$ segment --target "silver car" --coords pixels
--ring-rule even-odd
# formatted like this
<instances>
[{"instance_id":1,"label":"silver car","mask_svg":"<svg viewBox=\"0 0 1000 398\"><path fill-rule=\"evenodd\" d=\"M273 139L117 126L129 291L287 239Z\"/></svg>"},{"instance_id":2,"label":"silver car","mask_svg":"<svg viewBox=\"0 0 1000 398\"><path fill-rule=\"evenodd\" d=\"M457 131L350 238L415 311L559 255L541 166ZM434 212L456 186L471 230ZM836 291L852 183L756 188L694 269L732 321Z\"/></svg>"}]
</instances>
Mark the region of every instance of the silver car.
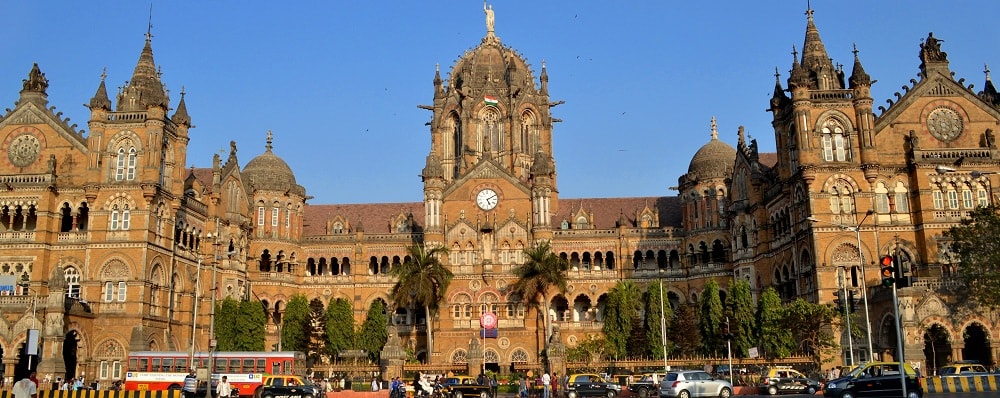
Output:
<instances>
[{"instance_id":1,"label":"silver car","mask_svg":"<svg viewBox=\"0 0 1000 398\"><path fill-rule=\"evenodd\" d=\"M709 374L703 371L674 371L665 374L660 384L660 397L667 397L689 398L694 397L712 397L729 398L732 396L733 390L731 383L727 380L714 378Z\"/></svg>"}]
</instances>

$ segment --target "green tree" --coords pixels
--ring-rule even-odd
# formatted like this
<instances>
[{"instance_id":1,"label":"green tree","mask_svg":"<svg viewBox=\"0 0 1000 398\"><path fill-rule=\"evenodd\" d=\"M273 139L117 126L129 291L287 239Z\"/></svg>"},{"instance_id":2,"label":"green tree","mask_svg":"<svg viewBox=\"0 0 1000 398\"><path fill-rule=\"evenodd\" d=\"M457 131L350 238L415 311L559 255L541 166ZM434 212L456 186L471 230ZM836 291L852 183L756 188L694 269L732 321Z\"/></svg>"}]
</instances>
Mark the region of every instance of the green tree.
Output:
<instances>
[{"instance_id":1,"label":"green tree","mask_svg":"<svg viewBox=\"0 0 1000 398\"><path fill-rule=\"evenodd\" d=\"M726 300L726 305L730 323L730 331L733 336L732 346L735 356L742 357L747 357L749 349L754 346L755 339L753 334L756 329L755 306L749 282L744 279L738 279L731 287Z\"/></svg>"},{"instance_id":2,"label":"green tree","mask_svg":"<svg viewBox=\"0 0 1000 398\"><path fill-rule=\"evenodd\" d=\"M566 272L569 267L568 261L561 258L552 251L548 241L543 241L523 251L527 258L524 264L516 267L511 272L518 278L511 286L512 294L527 303L533 303L537 306L539 314L542 318L545 331L545 344L547 348L552 332L552 326L547 311L549 304L548 288L555 287L558 292L565 293L567 286L567 279ZM541 304L537 301L541 297Z\"/></svg>"},{"instance_id":3,"label":"green tree","mask_svg":"<svg viewBox=\"0 0 1000 398\"><path fill-rule=\"evenodd\" d=\"M689 357L695 355L701 347L701 335L699 331L697 313L695 305L680 305L675 316L668 329L668 334L673 339L674 345L673 354L685 357Z\"/></svg>"},{"instance_id":4,"label":"green tree","mask_svg":"<svg viewBox=\"0 0 1000 398\"><path fill-rule=\"evenodd\" d=\"M337 358L338 354L355 346L355 328L356 328L352 303L344 298L331 299L328 305L326 317L327 351L333 358Z\"/></svg>"},{"instance_id":5,"label":"green tree","mask_svg":"<svg viewBox=\"0 0 1000 398\"><path fill-rule=\"evenodd\" d=\"M699 324L702 337L702 353L709 355L717 355L724 347L724 341L721 337L719 330L720 326L724 320L724 312L719 292L719 285L714 279L710 279L706 284L701 296L700 301Z\"/></svg>"},{"instance_id":6,"label":"green tree","mask_svg":"<svg viewBox=\"0 0 1000 398\"><path fill-rule=\"evenodd\" d=\"M233 348L234 351L263 351L265 348L265 339L267 318L264 310L263 305L260 301L250 301L248 300L239 302L239 319L234 328L236 332L235 344Z\"/></svg>"},{"instance_id":7,"label":"green tree","mask_svg":"<svg viewBox=\"0 0 1000 398\"><path fill-rule=\"evenodd\" d=\"M388 316L386 312L386 306L384 301L378 299L373 301L368 310L366 318L361 327L360 333L358 335L358 347L364 350L368 353L369 359L373 361L379 361L380 353L386 342L388 337Z\"/></svg>"},{"instance_id":8,"label":"green tree","mask_svg":"<svg viewBox=\"0 0 1000 398\"><path fill-rule=\"evenodd\" d=\"M309 341L311 329L309 324L310 316L309 304L307 298L303 295L296 294L290 299L285 309L282 319L282 326L280 336L283 350L292 351L301 351L306 352L309 347Z\"/></svg>"},{"instance_id":9,"label":"green tree","mask_svg":"<svg viewBox=\"0 0 1000 398\"><path fill-rule=\"evenodd\" d=\"M663 325L661 325L661 319L665 324L666 328L669 328L674 316L673 311L665 296L667 292L662 285L662 281L655 281L647 287L645 306L645 315L644 326L646 334L647 346L647 351L645 354L656 359L662 359L664 354L664 341L668 352L672 351L672 342L668 339L663 339Z\"/></svg>"},{"instance_id":10,"label":"green tree","mask_svg":"<svg viewBox=\"0 0 1000 398\"><path fill-rule=\"evenodd\" d=\"M393 287L390 294L396 306L410 309L423 308L426 317L427 329L427 359L431 358L433 351L433 315L442 300L453 277L453 273L439 261L440 256L447 255L448 251L447 247L435 247L428 250L422 245L408 246L409 259L402 264L390 270L391 275L395 277L397 281Z\"/></svg>"},{"instance_id":11,"label":"green tree","mask_svg":"<svg viewBox=\"0 0 1000 398\"><path fill-rule=\"evenodd\" d=\"M989 206L977 208L970 213L969 218L963 219L960 225L953 227L945 233L946 237L952 239L952 251L957 255L960 262L960 268L958 276L962 282L963 289L962 294L974 302L989 308L995 308L1000 307L1000 212L1000 206L994 204Z\"/></svg>"},{"instance_id":12,"label":"green tree","mask_svg":"<svg viewBox=\"0 0 1000 398\"><path fill-rule=\"evenodd\" d=\"M784 323L785 318L781 300L778 294L772 287L768 287L761 295L756 312L756 321L758 328L756 335L759 348L762 352L762 356L771 359L788 357L791 352L791 334L788 328Z\"/></svg>"},{"instance_id":13,"label":"green tree","mask_svg":"<svg viewBox=\"0 0 1000 398\"><path fill-rule=\"evenodd\" d=\"M603 330L607 341L611 348L610 355L615 358L621 358L627 355L627 344L632 332L633 321L639 318L638 312L640 308L641 292L637 285L631 281L619 281L608 293L608 297L605 307Z\"/></svg>"},{"instance_id":14,"label":"green tree","mask_svg":"<svg viewBox=\"0 0 1000 398\"><path fill-rule=\"evenodd\" d=\"M326 327L326 311L323 303L319 298L315 298L309 302L308 335L308 346L307 355L311 363L318 363L323 355L327 353L326 346L327 346Z\"/></svg>"},{"instance_id":15,"label":"green tree","mask_svg":"<svg viewBox=\"0 0 1000 398\"><path fill-rule=\"evenodd\" d=\"M217 341L217 349L220 351L235 351L237 337L242 331L236 329L237 325L240 321L239 304L235 299L228 297L223 300L216 302L214 325L215 338Z\"/></svg>"},{"instance_id":16,"label":"green tree","mask_svg":"<svg viewBox=\"0 0 1000 398\"><path fill-rule=\"evenodd\" d=\"M827 360L832 358L835 353L839 351L839 345L830 332L832 325L840 319L836 310L831 305L812 303L800 298L785 307L785 318L784 323L790 330L793 342L799 342L798 350L810 356L817 366L821 366Z\"/></svg>"}]
</instances>

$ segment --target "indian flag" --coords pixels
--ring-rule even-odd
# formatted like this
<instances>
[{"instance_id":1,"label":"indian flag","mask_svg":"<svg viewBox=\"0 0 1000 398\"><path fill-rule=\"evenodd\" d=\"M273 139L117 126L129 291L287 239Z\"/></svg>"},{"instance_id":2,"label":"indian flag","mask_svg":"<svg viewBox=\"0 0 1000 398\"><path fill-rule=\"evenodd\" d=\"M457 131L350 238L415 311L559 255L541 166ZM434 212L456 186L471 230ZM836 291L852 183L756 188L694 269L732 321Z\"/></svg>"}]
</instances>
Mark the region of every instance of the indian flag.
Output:
<instances>
[{"instance_id":1,"label":"indian flag","mask_svg":"<svg viewBox=\"0 0 1000 398\"><path fill-rule=\"evenodd\" d=\"M485 104L490 105L498 105L498 99L494 97L485 94L484 99Z\"/></svg>"}]
</instances>

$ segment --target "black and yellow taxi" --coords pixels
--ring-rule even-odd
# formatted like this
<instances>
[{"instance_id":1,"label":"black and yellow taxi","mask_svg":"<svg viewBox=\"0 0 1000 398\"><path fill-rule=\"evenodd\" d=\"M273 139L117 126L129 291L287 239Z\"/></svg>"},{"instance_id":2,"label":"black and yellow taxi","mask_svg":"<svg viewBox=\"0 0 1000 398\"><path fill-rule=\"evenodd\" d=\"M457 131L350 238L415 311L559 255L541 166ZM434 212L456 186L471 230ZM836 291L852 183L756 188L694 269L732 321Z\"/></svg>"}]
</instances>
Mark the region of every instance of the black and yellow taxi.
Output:
<instances>
[{"instance_id":1,"label":"black and yellow taxi","mask_svg":"<svg viewBox=\"0 0 1000 398\"><path fill-rule=\"evenodd\" d=\"M254 396L260 398L316 398L320 396L319 388L311 382L295 375L264 375L262 379L262 384Z\"/></svg>"},{"instance_id":2,"label":"black and yellow taxi","mask_svg":"<svg viewBox=\"0 0 1000 398\"><path fill-rule=\"evenodd\" d=\"M601 397L614 398L622 392L621 386L619 384L607 381L599 375L595 374L571 374L568 379L566 389L566 395L568 398L591 397Z\"/></svg>"},{"instance_id":3,"label":"black and yellow taxi","mask_svg":"<svg viewBox=\"0 0 1000 398\"><path fill-rule=\"evenodd\" d=\"M788 366L776 366L763 369L761 378L758 386L761 393L771 395L775 395L783 393L796 393L813 394L822 389L822 385L819 381L808 378L800 372Z\"/></svg>"},{"instance_id":4,"label":"black and yellow taxi","mask_svg":"<svg viewBox=\"0 0 1000 398\"><path fill-rule=\"evenodd\" d=\"M453 398L475 397L482 398L487 398L490 390L490 386L480 384L476 378L469 376L458 375L443 378L440 382L442 386L442 390L446 396Z\"/></svg>"},{"instance_id":5,"label":"black and yellow taxi","mask_svg":"<svg viewBox=\"0 0 1000 398\"><path fill-rule=\"evenodd\" d=\"M900 373L900 362L871 362L858 367L846 375L827 382L824 391L824 396L832 398L879 397L898 397L903 396L903 380L905 380L906 398L921 398L924 394L921 378L909 364L903 363L903 374Z\"/></svg>"}]
</instances>

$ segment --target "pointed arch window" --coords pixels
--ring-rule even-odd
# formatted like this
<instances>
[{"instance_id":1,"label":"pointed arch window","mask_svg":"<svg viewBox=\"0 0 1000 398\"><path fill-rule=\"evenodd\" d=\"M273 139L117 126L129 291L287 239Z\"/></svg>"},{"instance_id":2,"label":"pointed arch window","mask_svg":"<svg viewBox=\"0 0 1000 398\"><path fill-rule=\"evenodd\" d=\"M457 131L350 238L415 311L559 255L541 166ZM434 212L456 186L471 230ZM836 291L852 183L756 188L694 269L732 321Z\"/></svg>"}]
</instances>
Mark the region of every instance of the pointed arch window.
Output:
<instances>
[{"instance_id":1,"label":"pointed arch window","mask_svg":"<svg viewBox=\"0 0 1000 398\"><path fill-rule=\"evenodd\" d=\"M837 181L839 182L829 189L829 195L830 209L833 214L848 214L854 212L854 202L853 193L849 185L844 181Z\"/></svg>"},{"instance_id":2,"label":"pointed arch window","mask_svg":"<svg viewBox=\"0 0 1000 398\"><path fill-rule=\"evenodd\" d=\"M528 154L533 154L538 151L538 141L537 132L535 128L535 120L533 113L530 111L526 111L522 114L521 121L521 144L523 151Z\"/></svg>"},{"instance_id":3,"label":"pointed arch window","mask_svg":"<svg viewBox=\"0 0 1000 398\"><path fill-rule=\"evenodd\" d=\"M876 198L876 211L881 214L886 214L890 212L888 190L886 186L882 181L876 184L875 192Z\"/></svg>"},{"instance_id":4,"label":"pointed arch window","mask_svg":"<svg viewBox=\"0 0 1000 398\"><path fill-rule=\"evenodd\" d=\"M133 147L128 149L126 172L126 180L131 181L135 179L136 171L136 149Z\"/></svg>"},{"instance_id":5,"label":"pointed arch window","mask_svg":"<svg viewBox=\"0 0 1000 398\"><path fill-rule=\"evenodd\" d=\"M980 184L977 188L977 206L984 207L989 205L989 197L987 192L985 188Z\"/></svg>"},{"instance_id":6,"label":"pointed arch window","mask_svg":"<svg viewBox=\"0 0 1000 398\"><path fill-rule=\"evenodd\" d=\"M499 152L504 146L500 113L495 107L489 106L483 110L479 136L480 136L479 148L480 152L490 151L495 152Z\"/></svg>"},{"instance_id":7,"label":"pointed arch window","mask_svg":"<svg viewBox=\"0 0 1000 398\"><path fill-rule=\"evenodd\" d=\"M968 186L962 186L962 204L963 208L970 209L974 208L974 203L973 194L971 190Z\"/></svg>"},{"instance_id":8,"label":"pointed arch window","mask_svg":"<svg viewBox=\"0 0 1000 398\"><path fill-rule=\"evenodd\" d=\"M847 160L847 140L844 127L837 121L833 119L829 119L824 124L822 131L822 142L824 158L827 162L836 161L840 162Z\"/></svg>"},{"instance_id":9,"label":"pointed arch window","mask_svg":"<svg viewBox=\"0 0 1000 398\"><path fill-rule=\"evenodd\" d=\"M893 192L894 198L894 208L897 213L909 213L908 194L908 190L902 182L896 182Z\"/></svg>"},{"instance_id":10,"label":"pointed arch window","mask_svg":"<svg viewBox=\"0 0 1000 398\"><path fill-rule=\"evenodd\" d=\"M958 193L953 187L949 187L947 194L948 200L948 209L958 209L959 207Z\"/></svg>"},{"instance_id":11,"label":"pointed arch window","mask_svg":"<svg viewBox=\"0 0 1000 398\"><path fill-rule=\"evenodd\" d=\"M932 194L933 204L934 209L944 209L943 195L942 191L936 187Z\"/></svg>"},{"instance_id":12,"label":"pointed arch window","mask_svg":"<svg viewBox=\"0 0 1000 398\"><path fill-rule=\"evenodd\" d=\"M75 299L81 299L80 274L76 267L72 266L64 268L64 277L67 284L66 296Z\"/></svg>"}]
</instances>

